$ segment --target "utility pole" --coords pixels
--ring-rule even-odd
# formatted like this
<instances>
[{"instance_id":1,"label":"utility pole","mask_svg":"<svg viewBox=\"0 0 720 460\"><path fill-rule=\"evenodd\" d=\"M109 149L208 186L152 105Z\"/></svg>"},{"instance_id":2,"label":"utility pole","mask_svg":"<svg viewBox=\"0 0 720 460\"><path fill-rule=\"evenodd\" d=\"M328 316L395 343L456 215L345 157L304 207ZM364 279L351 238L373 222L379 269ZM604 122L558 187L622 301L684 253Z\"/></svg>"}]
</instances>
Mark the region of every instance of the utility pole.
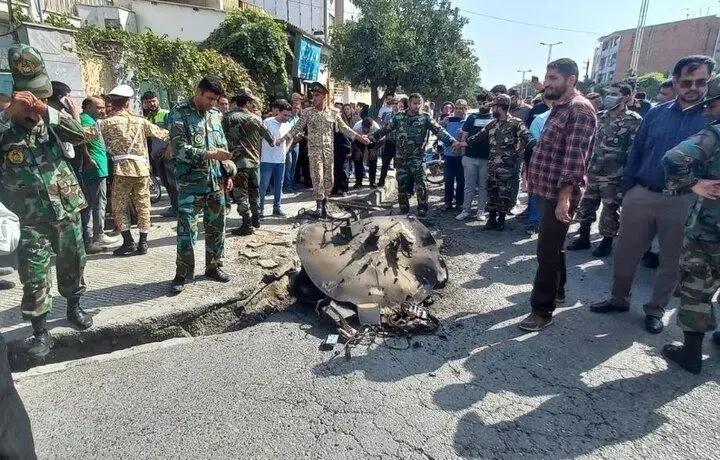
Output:
<instances>
[{"instance_id":1,"label":"utility pole","mask_svg":"<svg viewBox=\"0 0 720 460\"><path fill-rule=\"evenodd\" d=\"M548 46L548 52L547 63L549 64L551 61L552 52L553 46L558 45L563 43L561 40L560 42L550 43L540 42L540 44L544 46Z\"/></svg>"},{"instance_id":2,"label":"utility pole","mask_svg":"<svg viewBox=\"0 0 720 460\"><path fill-rule=\"evenodd\" d=\"M590 60L588 59L584 61L585 67L585 80L589 80L589 72Z\"/></svg>"},{"instance_id":3,"label":"utility pole","mask_svg":"<svg viewBox=\"0 0 720 460\"><path fill-rule=\"evenodd\" d=\"M533 71L529 69L527 70L518 70L516 71L522 74L521 93L521 98L524 99L526 95L524 94L526 93L525 86L525 74Z\"/></svg>"},{"instance_id":4,"label":"utility pole","mask_svg":"<svg viewBox=\"0 0 720 460\"><path fill-rule=\"evenodd\" d=\"M635 37L632 50L630 64L630 68L636 76L639 74L639 58L642 42L645 23L649 4L649 0L642 0L641 6L639 14L637 28L636 27Z\"/></svg>"}]
</instances>

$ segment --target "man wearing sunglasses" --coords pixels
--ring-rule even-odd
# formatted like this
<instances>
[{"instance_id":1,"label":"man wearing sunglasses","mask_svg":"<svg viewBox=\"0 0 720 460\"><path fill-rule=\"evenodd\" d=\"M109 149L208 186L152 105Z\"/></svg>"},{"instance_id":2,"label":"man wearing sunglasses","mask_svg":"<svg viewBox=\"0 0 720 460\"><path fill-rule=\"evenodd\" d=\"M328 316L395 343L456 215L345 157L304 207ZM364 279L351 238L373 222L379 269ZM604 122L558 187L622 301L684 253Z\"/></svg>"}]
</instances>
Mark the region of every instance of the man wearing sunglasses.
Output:
<instances>
[{"instance_id":1,"label":"man wearing sunglasses","mask_svg":"<svg viewBox=\"0 0 720 460\"><path fill-rule=\"evenodd\" d=\"M679 261L682 250L684 224L689 210L691 199L689 195L666 190L662 158L667 151L706 126L708 120L699 102L705 97L709 80L715 67L715 61L707 56L691 56L680 59L674 67L672 79L677 98L658 105L649 111L641 124L628 159L621 184L624 192L620 229L614 259L613 285L610 299L589 306L590 310L597 313L626 312L630 307L630 294L636 268L646 250L657 234L660 244L660 264L657 270L651 299L644 306L646 330L651 333L660 333L664 326L662 321L666 306L679 278Z\"/></svg>"}]
</instances>

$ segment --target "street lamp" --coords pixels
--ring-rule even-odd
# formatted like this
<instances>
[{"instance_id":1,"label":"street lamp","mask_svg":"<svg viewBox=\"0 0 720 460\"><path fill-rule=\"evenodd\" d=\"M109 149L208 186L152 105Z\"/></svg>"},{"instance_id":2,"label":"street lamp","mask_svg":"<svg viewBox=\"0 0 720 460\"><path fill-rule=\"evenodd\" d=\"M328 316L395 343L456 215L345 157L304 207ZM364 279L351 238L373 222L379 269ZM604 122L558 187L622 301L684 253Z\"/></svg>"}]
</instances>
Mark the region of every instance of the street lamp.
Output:
<instances>
[{"instance_id":1,"label":"street lamp","mask_svg":"<svg viewBox=\"0 0 720 460\"><path fill-rule=\"evenodd\" d=\"M524 99L526 95L525 94L525 74L533 71L529 69L527 70L518 70L516 71L522 74L521 91L521 98Z\"/></svg>"},{"instance_id":2,"label":"street lamp","mask_svg":"<svg viewBox=\"0 0 720 460\"><path fill-rule=\"evenodd\" d=\"M547 61L548 65L551 61L551 58L553 46L558 45L563 43L561 40L560 42L550 43L540 42L540 44L544 46L548 46L548 54Z\"/></svg>"}]
</instances>

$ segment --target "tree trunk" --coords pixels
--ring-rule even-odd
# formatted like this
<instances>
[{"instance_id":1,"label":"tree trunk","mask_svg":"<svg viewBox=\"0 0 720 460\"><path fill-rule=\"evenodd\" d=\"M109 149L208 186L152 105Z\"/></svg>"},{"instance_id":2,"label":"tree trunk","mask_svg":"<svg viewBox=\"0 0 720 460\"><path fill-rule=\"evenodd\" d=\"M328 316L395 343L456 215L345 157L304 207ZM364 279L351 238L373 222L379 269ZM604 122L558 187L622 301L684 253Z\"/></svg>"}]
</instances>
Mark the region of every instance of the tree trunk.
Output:
<instances>
[{"instance_id":1,"label":"tree trunk","mask_svg":"<svg viewBox=\"0 0 720 460\"><path fill-rule=\"evenodd\" d=\"M371 107L374 108L374 112L377 113L381 105L381 102L379 97L379 93L378 86L374 83L371 82L370 88L371 92Z\"/></svg>"}]
</instances>

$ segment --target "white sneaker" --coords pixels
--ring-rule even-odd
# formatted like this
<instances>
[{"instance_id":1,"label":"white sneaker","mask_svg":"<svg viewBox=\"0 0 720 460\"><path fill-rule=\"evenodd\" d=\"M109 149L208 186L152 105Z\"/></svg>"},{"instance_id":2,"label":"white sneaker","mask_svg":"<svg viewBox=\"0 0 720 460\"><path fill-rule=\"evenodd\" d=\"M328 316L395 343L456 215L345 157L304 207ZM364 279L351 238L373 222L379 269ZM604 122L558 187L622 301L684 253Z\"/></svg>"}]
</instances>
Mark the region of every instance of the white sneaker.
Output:
<instances>
[{"instance_id":1,"label":"white sneaker","mask_svg":"<svg viewBox=\"0 0 720 460\"><path fill-rule=\"evenodd\" d=\"M470 215L466 210L464 210L454 218L456 218L456 220L461 221L466 219L471 216Z\"/></svg>"},{"instance_id":2,"label":"white sneaker","mask_svg":"<svg viewBox=\"0 0 720 460\"><path fill-rule=\"evenodd\" d=\"M94 242L102 246L114 245L119 243L119 240L117 239L112 238L104 234L101 235L94 238Z\"/></svg>"},{"instance_id":3,"label":"white sneaker","mask_svg":"<svg viewBox=\"0 0 720 460\"><path fill-rule=\"evenodd\" d=\"M478 212L477 216L477 220L481 222L485 222L487 219L484 212Z\"/></svg>"}]
</instances>

